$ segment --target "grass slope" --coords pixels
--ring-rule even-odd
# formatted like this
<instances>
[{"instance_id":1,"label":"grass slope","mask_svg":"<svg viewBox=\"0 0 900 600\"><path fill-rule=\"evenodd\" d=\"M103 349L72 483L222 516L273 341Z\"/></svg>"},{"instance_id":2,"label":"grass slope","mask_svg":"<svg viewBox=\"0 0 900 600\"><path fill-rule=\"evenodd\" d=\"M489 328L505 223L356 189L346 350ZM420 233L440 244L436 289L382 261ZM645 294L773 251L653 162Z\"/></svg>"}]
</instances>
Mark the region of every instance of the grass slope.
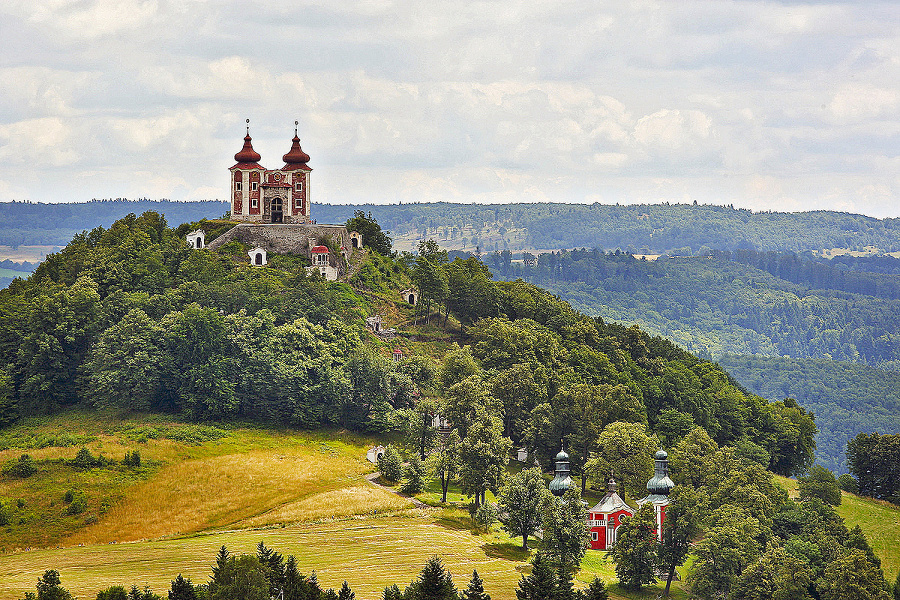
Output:
<instances>
[{"instance_id":1,"label":"grass slope","mask_svg":"<svg viewBox=\"0 0 900 600\"><path fill-rule=\"evenodd\" d=\"M294 554L303 573L314 571L323 587L338 587L346 579L360 599L378 599L385 586L395 583L403 587L415 578L430 555L440 555L451 572L458 587L465 587L474 568L484 578L486 591L496 600L514 600L519 577L529 572L528 554L520 550L516 541L498 531L478 536L468 530L469 517L460 511L412 510L397 515L373 516L301 524L283 528L232 531L153 541L41 550L0 556L0 600L20 599L26 591L33 591L36 580L48 568L60 570L63 585L78 597L89 598L110 585L145 585L163 596L178 573L197 583L208 581L216 551L224 544L232 553L254 553L259 540L285 555ZM614 579L613 567L601 552L589 552L578 578L583 586L596 574L609 581ZM616 590L610 595L614 598L654 598L660 589L651 588L638 595L621 595ZM673 598L686 598L681 589L676 589Z\"/></svg>"},{"instance_id":2,"label":"grass slope","mask_svg":"<svg viewBox=\"0 0 900 600\"><path fill-rule=\"evenodd\" d=\"M43 421L27 423L4 431L0 438L0 462L16 459L24 451L36 458L40 472L26 479L0 478L0 497L11 512L10 525L0 529L0 549L7 550L63 545L120 542L187 534L206 530L298 522L342 516L375 509L390 511L410 506L409 502L385 491L373 488L361 477L373 468L363 457L370 441L344 432L298 432L252 428L221 429L161 421L156 418L119 421L112 414L104 418L78 413L66 413ZM126 451L139 450L143 466L132 470L118 465L107 468L77 469L67 464L83 443L94 454L121 461ZM85 511L69 516L64 496L68 489L85 498Z\"/></svg>"}]
</instances>

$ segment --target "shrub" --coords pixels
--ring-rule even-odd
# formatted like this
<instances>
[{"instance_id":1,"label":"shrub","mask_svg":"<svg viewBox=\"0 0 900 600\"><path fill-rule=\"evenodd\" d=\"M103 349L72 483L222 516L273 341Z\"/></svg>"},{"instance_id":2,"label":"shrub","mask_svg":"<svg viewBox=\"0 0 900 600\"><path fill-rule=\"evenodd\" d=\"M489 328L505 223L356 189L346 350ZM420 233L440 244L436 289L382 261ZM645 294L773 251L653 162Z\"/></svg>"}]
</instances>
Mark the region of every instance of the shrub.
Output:
<instances>
[{"instance_id":1,"label":"shrub","mask_svg":"<svg viewBox=\"0 0 900 600\"><path fill-rule=\"evenodd\" d=\"M404 481L401 490L404 494L413 495L418 494L424 490L426 485L426 469L424 464L418 454L414 454L410 460L408 465L404 470Z\"/></svg>"},{"instance_id":2,"label":"shrub","mask_svg":"<svg viewBox=\"0 0 900 600\"><path fill-rule=\"evenodd\" d=\"M34 461L31 456L27 454L23 454L12 466L9 471L10 475L20 478L26 478L36 473L38 469Z\"/></svg>"},{"instance_id":3,"label":"shrub","mask_svg":"<svg viewBox=\"0 0 900 600\"><path fill-rule=\"evenodd\" d=\"M141 459L140 454L136 449L135 451L126 453L121 463L126 466L139 467L141 463Z\"/></svg>"},{"instance_id":4,"label":"shrub","mask_svg":"<svg viewBox=\"0 0 900 600\"><path fill-rule=\"evenodd\" d=\"M0 502L0 526L4 526L8 525L10 521L9 512L7 507L5 503Z\"/></svg>"},{"instance_id":5,"label":"shrub","mask_svg":"<svg viewBox=\"0 0 900 600\"><path fill-rule=\"evenodd\" d=\"M393 446L389 444L382 455L378 460L378 466L382 476L387 480L393 482L399 481L402 476L402 459L399 453Z\"/></svg>"},{"instance_id":6,"label":"shrub","mask_svg":"<svg viewBox=\"0 0 900 600\"><path fill-rule=\"evenodd\" d=\"M64 500L67 504L72 502L74 498L74 491L70 489L65 492L64 496Z\"/></svg>"},{"instance_id":7,"label":"shrub","mask_svg":"<svg viewBox=\"0 0 900 600\"><path fill-rule=\"evenodd\" d=\"M73 498L66 508L65 513L67 515L75 515L83 513L87 508L87 499L83 494L79 493L80 494L75 494Z\"/></svg>"},{"instance_id":8,"label":"shrub","mask_svg":"<svg viewBox=\"0 0 900 600\"><path fill-rule=\"evenodd\" d=\"M82 446L76 455L76 456L69 464L72 466L79 468L91 468L97 465L97 460L86 447Z\"/></svg>"},{"instance_id":9,"label":"shrub","mask_svg":"<svg viewBox=\"0 0 900 600\"><path fill-rule=\"evenodd\" d=\"M854 494L858 494L859 488L857 480L849 473L845 473L838 477L837 480L838 487L842 490Z\"/></svg>"}]
</instances>

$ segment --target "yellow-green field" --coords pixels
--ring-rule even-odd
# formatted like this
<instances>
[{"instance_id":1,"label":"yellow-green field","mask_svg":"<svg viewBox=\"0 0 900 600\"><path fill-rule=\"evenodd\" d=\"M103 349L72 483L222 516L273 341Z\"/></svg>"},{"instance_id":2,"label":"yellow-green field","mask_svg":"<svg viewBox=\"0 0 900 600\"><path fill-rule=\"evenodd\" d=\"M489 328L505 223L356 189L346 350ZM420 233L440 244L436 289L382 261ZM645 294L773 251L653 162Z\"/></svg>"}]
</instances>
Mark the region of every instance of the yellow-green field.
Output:
<instances>
[{"instance_id":1,"label":"yellow-green field","mask_svg":"<svg viewBox=\"0 0 900 600\"><path fill-rule=\"evenodd\" d=\"M488 534L476 535L468 530L468 518L460 511L422 510L413 509L397 514L352 518L257 530L230 531L145 542L94 545L24 552L0 557L0 596L3 600L21 598L26 591L33 591L36 580L48 568L60 570L63 585L79 598L92 598L99 590L112 585L146 585L162 595L179 572L196 583L208 581L217 550L224 544L232 553L253 553L259 541L286 555L294 554L303 573L315 572L324 587L338 587L346 579L360 599L377 600L385 586L395 583L403 587L416 577L429 556L436 554L441 556L458 586L465 586L474 568L484 578L486 591L496 600L514 600L518 578L529 571L528 554L519 548L519 542L496 530ZM606 561L605 553L589 552L578 578L582 586L596 574L608 581L614 580L612 566ZM654 597L660 589L654 588L641 595L628 597ZM684 598L679 588L672 597Z\"/></svg>"},{"instance_id":2,"label":"yellow-green field","mask_svg":"<svg viewBox=\"0 0 900 600\"><path fill-rule=\"evenodd\" d=\"M252 553L260 540L284 555L294 554L303 572L315 570L324 587L337 587L346 579L361 600L379 598L385 585L408 585L433 553L442 556L460 586L465 586L474 568L485 578L486 588L495 600L513 600L518 579L529 570L530 553L497 527L487 533L475 533L466 510L453 506L416 509L408 499L368 483L363 476L374 469L363 457L372 440L339 431L313 433L255 428L204 428L152 417L137 418L72 412L51 418L30 421L0 433L0 463L17 459L25 450L38 461L40 472L26 479L0 478L0 496L7 506L22 498L25 508L13 510L14 521L0 531L0 600L21 599L47 568L60 571L63 585L79 598L93 598L99 590L112 585L146 585L164 597L172 579L180 573L198 583L207 582L217 549L224 544L234 553ZM121 460L127 451L140 450L143 465L139 470L116 466L79 470L67 464L83 443L95 455ZM589 552L578 577L581 586L597 575L611 584L616 577L604 553ZM65 491L73 488L88 499L86 511L66 516ZM613 585L613 598L654 597L660 588L622 597ZM436 483L423 496L438 504ZM449 500L459 503L463 499L455 488ZM685 598L679 587L673 597Z\"/></svg>"}]
</instances>

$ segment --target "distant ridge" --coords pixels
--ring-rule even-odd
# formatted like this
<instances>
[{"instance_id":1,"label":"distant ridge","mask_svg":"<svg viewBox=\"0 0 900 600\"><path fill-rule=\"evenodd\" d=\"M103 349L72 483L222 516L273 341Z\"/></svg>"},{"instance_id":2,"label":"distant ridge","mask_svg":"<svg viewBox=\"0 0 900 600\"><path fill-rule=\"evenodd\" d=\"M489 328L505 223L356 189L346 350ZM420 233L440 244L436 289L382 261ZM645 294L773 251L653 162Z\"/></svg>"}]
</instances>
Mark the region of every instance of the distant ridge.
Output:
<instances>
[{"instance_id":1,"label":"distant ridge","mask_svg":"<svg viewBox=\"0 0 900 600\"><path fill-rule=\"evenodd\" d=\"M320 223L344 223L357 209L369 213L396 236L412 236L418 239L433 238L445 247L480 251L588 248L631 250L636 253L696 253L703 249L799 252L838 248L851 250L876 249L882 252L900 252L900 218L879 219L850 213L823 211L793 213L760 212L715 205L663 204L626 205L531 203L485 205L441 202L385 205L365 204L333 205L312 203L311 216ZM99 226L105 227L130 212L137 214L150 210L165 214L169 226L223 216L230 204L218 200L187 202L141 199L97 200L85 203L62 203L0 202L0 245L66 245L75 233Z\"/></svg>"}]
</instances>

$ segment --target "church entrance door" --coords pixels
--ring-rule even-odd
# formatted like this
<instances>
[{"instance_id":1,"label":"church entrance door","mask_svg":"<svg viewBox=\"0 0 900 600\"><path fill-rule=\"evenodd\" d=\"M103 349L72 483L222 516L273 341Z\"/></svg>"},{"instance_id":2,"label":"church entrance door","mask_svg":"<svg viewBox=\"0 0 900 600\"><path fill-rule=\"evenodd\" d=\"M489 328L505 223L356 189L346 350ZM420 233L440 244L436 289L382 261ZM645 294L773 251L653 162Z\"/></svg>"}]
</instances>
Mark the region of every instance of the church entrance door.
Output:
<instances>
[{"instance_id":1,"label":"church entrance door","mask_svg":"<svg viewBox=\"0 0 900 600\"><path fill-rule=\"evenodd\" d=\"M276 197L271 200L271 223L283 223L283 203L281 198Z\"/></svg>"}]
</instances>

